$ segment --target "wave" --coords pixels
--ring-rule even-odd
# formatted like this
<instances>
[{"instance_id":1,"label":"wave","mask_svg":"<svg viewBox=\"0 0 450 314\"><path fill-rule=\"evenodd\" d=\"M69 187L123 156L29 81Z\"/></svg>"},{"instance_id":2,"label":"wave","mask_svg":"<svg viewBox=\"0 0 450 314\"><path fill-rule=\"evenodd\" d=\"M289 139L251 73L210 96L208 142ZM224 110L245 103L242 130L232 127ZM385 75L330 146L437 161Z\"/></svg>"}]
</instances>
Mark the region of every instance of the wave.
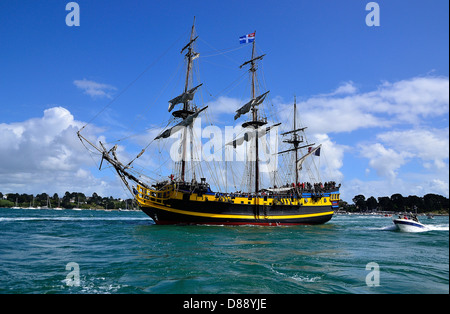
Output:
<instances>
[{"instance_id":1,"label":"wave","mask_svg":"<svg viewBox=\"0 0 450 314\"><path fill-rule=\"evenodd\" d=\"M426 225L427 229L429 229L431 231L449 231L449 224L440 224L442 225L436 224L438 225Z\"/></svg>"},{"instance_id":2,"label":"wave","mask_svg":"<svg viewBox=\"0 0 450 314\"><path fill-rule=\"evenodd\" d=\"M378 228L373 228L373 230L389 231L393 231L398 229L397 228L396 226L392 224L392 225L380 227Z\"/></svg>"},{"instance_id":3,"label":"wave","mask_svg":"<svg viewBox=\"0 0 450 314\"><path fill-rule=\"evenodd\" d=\"M436 225L424 224L425 228L420 230L414 231L415 232L419 232L438 231L449 231L449 225L447 224ZM399 229L394 225L389 225L391 226L377 227L369 228L369 230L389 231L396 231Z\"/></svg>"},{"instance_id":4,"label":"wave","mask_svg":"<svg viewBox=\"0 0 450 314\"><path fill-rule=\"evenodd\" d=\"M305 276L300 275L297 273L290 275L284 273L276 270L273 266L270 266L270 270L277 275L287 279L287 280L291 280L297 282L302 282L313 283L321 280L322 278L319 276L309 276L305 275Z\"/></svg>"},{"instance_id":5,"label":"wave","mask_svg":"<svg viewBox=\"0 0 450 314\"><path fill-rule=\"evenodd\" d=\"M449 231L449 225L447 224L440 224L434 225L428 224L424 224L425 228L426 229L419 230L415 232L417 232L439 231ZM399 229L394 225L387 225L389 226L375 227L367 227L366 230L385 231L396 231Z\"/></svg>"},{"instance_id":6,"label":"wave","mask_svg":"<svg viewBox=\"0 0 450 314\"><path fill-rule=\"evenodd\" d=\"M321 277L319 276L311 277L305 276L301 276L296 274L288 277L296 281L301 282L315 282L321 280Z\"/></svg>"},{"instance_id":7,"label":"wave","mask_svg":"<svg viewBox=\"0 0 450 314\"><path fill-rule=\"evenodd\" d=\"M419 233L433 231L449 231L449 226L447 225L423 225L426 227L421 229L410 231L408 232Z\"/></svg>"},{"instance_id":8,"label":"wave","mask_svg":"<svg viewBox=\"0 0 450 314\"><path fill-rule=\"evenodd\" d=\"M109 294L118 293L122 289L129 287L126 285L115 283L108 283L109 279L102 277L93 278L80 278L79 286L69 286L68 284L71 280L67 279L62 280L60 284L55 287L60 289L66 293L70 293L103 294Z\"/></svg>"}]
</instances>

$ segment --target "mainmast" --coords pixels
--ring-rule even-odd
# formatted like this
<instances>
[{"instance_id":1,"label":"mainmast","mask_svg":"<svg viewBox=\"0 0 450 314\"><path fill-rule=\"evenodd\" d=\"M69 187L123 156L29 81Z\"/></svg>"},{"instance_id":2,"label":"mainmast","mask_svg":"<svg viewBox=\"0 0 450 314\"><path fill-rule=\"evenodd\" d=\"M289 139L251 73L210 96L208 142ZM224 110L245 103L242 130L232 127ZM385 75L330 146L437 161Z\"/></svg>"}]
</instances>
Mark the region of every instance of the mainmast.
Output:
<instances>
[{"instance_id":1,"label":"mainmast","mask_svg":"<svg viewBox=\"0 0 450 314\"><path fill-rule=\"evenodd\" d=\"M251 66L250 70L252 74L252 99L256 98L255 97L255 88L256 90L255 83L256 70L255 63L255 41L253 41L252 46L252 56L250 62L251 62ZM253 115L253 120L255 120L255 115ZM252 110L253 112L255 108L252 108ZM255 30L255 34L256 36L256 32Z\"/></svg>"},{"instance_id":2,"label":"mainmast","mask_svg":"<svg viewBox=\"0 0 450 314\"><path fill-rule=\"evenodd\" d=\"M259 96L256 96L256 61L261 59L266 55L255 56L255 40L253 40L252 47L252 55L251 60L247 61L240 66L241 69L245 65L250 64L251 79L251 92L252 100L239 109L237 111L236 119L242 114L247 113L250 109L252 112L252 120L244 123L242 125L243 128L249 127L253 127L256 133L255 140L255 162L254 166L255 174L255 193L258 193L259 189L259 147L258 143L259 141L258 128L266 124L267 124L266 119L259 119L257 106L262 103L266 96L268 92L265 93Z\"/></svg>"},{"instance_id":3,"label":"mainmast","mask_svg":"<svg viewBox=\"0 0 450 314\"><path fill-rule=\"evenodd\" d=\"M294 96L294 107L293 130L296 130L296 111L297 113L296 106L296 96ZM293 138L295 147L298 147L299 142L298 140L298 136L297 132L294 132L293 134ZM296 164L295 165L295 181L296 183L299 182L298 177L298 170ZM296 148L295 153L295 161L299 160L298 159L298 151Z\"/></svg>"}]
</instances>

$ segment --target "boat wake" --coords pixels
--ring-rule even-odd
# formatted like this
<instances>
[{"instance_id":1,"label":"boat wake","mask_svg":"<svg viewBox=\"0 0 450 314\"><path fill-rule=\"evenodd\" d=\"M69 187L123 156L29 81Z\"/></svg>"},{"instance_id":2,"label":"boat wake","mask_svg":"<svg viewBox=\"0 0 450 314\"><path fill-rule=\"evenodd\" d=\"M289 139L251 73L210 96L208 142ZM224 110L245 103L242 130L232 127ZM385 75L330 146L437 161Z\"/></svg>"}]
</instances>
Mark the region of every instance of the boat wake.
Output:
<instances>
[{"instance_id":1,"label":"boat wake","mask_svg":"<svg viewBox=\"0 0 450 314\"><path fill-rule=\"evenodd\" d=\"M449 224L443 224L439 225L440 224L436 225L426 225L426 226L429 231L449 231Z\"/></svg>"},{"instance_id":2,"label":"boat wake","mask_svg":"<svg viewBox=\"0 0 450 314\"><path fill-rule=\"evenodd\" d=\"M425 228L412 231L408 231L411 232L416 232L421 233L419 232L438 231L449 231L449 224L430 225L424 224ZM389 226L375 227L369 228L369 230L386 231L399 231L397 227L394 225L387 225Z\"/></svg>"},{"instance_id":3,"label":"boat wake","mask_svg":"<svg viewBox=\"0 0 450 314\"><path fill-rule=\"evenodd\" d=\"M380 228L376 228L377 230L386 231L394 231L398 230L396 226L394 225L388 225L390 226L385 226Z\"/></svg>"},{"instance_id":4,"label":"boat wake","mask_svg":"<svg viewBox=\"0 0 450 314\"><path fill-rule=\"evenodd\" d=\"M403 232L414 233L419 233L433 231L449 231L449 226L448 224L438 225L426 225L425 223L424 228L417 229L419 228L411 229L406 230L408 231L402 230ZM386 227L386 230L393 231L399 231L399 230L395 225L393 226Z\"/></svg>"}]
</instances>

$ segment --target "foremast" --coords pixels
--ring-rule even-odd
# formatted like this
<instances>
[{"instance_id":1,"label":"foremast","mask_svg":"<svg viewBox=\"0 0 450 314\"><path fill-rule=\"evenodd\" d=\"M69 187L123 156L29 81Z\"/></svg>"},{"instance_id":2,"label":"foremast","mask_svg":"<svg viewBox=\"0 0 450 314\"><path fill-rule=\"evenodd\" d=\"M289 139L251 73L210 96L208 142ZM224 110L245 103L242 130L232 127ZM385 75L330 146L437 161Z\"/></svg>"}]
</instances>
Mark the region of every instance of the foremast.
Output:
<instances>
[{"instance_id":1,"label":"foremast","mask_svg":"<svg viewBox=\"0 0 450 314\"><path fill-rule=\"evenodd\" d=\"M208 107L206 106L200 109L191 103L197 90L203 83L189 89L192 78L192 69L193 61L199 57L199 53L195 52L193 45L198 37L194 37L195 31L195 16L191 30L190 39L188 43L181 49L180 54L187 50L186 56L187 62L187 66L184 89L183 93L169 101L169 105L168 112L172 111L177 104L183 104L182 109L172 112L173 117L182 119L176 125L164 131L154 139L166 138L183 128L181 168L178 179L185 182L186 166L187 127L192 133L192 125L195 118ZM81 134L81 131L88 125L86 124L76 133L82 143L86 143L91 146L100 153L102 157L99 168L101 169L104 159L114 168L121 179L130 192L135 194L135 190L130 185L127 179L133 181L138 184L147 189L152 189L149 185L139 180L138 176L134 175L130 165L145 152L145 148L132 160L126 164L120 162L116 154L117 145L108 150L101 141L99 146L94 144Z\"/></svg>"},{"instance_id":2,"label":"foremast","mask_svg":"<svg viewBox=\"0 0 450 314\"><path fill-rule=\"evenodd\" d=\"M176 178L184 182L186 179L186 171L187 148L189 143L191 155L191 163L193 159L192 128L193 122L200 112L207 108L205 107L199 110L191 102L194 98L194 94L199 87L203 85L202 83L190 89L190 84L192 81L192 73L193 61L199 57L199 53L194 51L194 44L198 37L199 36L195 36L195 16L191 30L189 42L181 49L180 53L186 52L185 57L187 61L187 66L185 79L184 92L178 96L169 101L169 106L168 110L169 112L178 104L183 104L182 108L171 113L176 118L180 118L183 120L175 126L164 132L154 139L166 138L178 130L176 127L184 127L181 144L181 151L180 170L179 168ZM189 129L190 135L190 142L187 141L188 138L187 133ZM195 179L195 174L193 171L193 179Z\"/></svg>"},{"instance_id":3,"label":"foremast","mask_svg":"<svg viewBox=\"0 0 450 314\"><path fill-rule=\"evenodd\" d=\"M193 59L199 56L195 53L193 49L193 44L198 37L198 36L194 38L195 22L195 16L194 21L191 30L190 40L188 44L179 52L182 53L187 49L186 57L188 61L187 64L187 68L185 82L184 95L188 92L189 81L191 74ZM186 127L183 131L182 155L181 164L181 170L180 177L181 181L185 181L186 160L187 132ZM190 103L189 99L183 102L183 109L181 115L183 119L187 118L188 114L192 114L193 113ZM173 116L177 117L176 113L178 112L174 112Z\"/></svg>"}]
</instances>

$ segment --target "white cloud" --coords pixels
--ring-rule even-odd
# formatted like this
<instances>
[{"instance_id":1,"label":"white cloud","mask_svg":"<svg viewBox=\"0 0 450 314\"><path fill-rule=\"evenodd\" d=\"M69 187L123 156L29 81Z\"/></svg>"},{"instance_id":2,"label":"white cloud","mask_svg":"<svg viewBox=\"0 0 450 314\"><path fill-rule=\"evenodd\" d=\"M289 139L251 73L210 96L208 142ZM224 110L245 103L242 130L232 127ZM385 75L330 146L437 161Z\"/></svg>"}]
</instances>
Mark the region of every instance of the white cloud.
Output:
<instances>
[{"instance_id":1,"label":"white cloud","mask_svg":"<svg viewBox=\"0 0 450 314\"><path fill-rule=\"evenodd\" d=\"M431 176L422 174L413 179L409 178L403 179L397 178L391 181L381 180L363 180L359 178L355 178L350 180L344 180L341 190L341 198L351 203L352 198L356 195L361 194L368 198L373 195L376 198L382 196L387 196L389 197L394 194L399 193L406 197L406 196L413 195L422 196L429 193L439 194L448 197L449 195L449 183L443 179L435 179Z\"/></svg>"},{"instance_id":2,"label":"white cloud","mask_svg":"<svg viewBox=\"0 0 450 314\"><path fill-rule=\"evenodd\" d=\"M399 81L394 83L384 82L374 91L358 93L352 82L341 86L331 93L314 96L297 104L301 111L303 121L311 127L314 132L352 132L360 129L375 128L386 128L405 123L418 124L423 118L436 117L448 113L449 95L449 78L437 77L416 77L411 79Z\"/></svg>"},{"instance_id":3,"label":"white cloud","mask_svg":"<svg viewBox=\"0 0 450 314\"><path fill-rule=\"evenodd\" d=\"M112 99L112 92L113 92L118 89L113 86L106 84L96 82L85 79L81 79L83 80L74 80L74 85L80 89L86 94L94 98L101 98L105 97L111 99Z\"/></svg>"},{"instance_id":4,"label":"white cloud","mask_svg":"<svg viewBox=\"0 0 450 314\"><path fill-rule=\"evenodd\" d=\"M219 115L224 114L235 114L237 109L238 109L246 103L241 100L234 98L223 96L221 96L216 99L208 103L208 109L206 113L211 122L219 122Z\"/></svg>"},{"instance_id":5,"label":"white cloud","mask_svg":"<svg viewBox=\"0 0 450 314\"><path fill-rule=\"evenodd\" d=\"M415 77L410 79L402 80L394 83L384 82L379 85L376 90L365 92L358 92L354 82L350 81L340 85L332 93L315 95L297 103L300 118L312 133L340 133L372 128L387 128L406 123L417 124L424 118L437 117L449 112L449 79L445 77ZM208 114L213 116L216 121L220 114L234 114L237 109L244 104L245 100L222 96L209 103ZM292 126L292 100L285 104L280 97L274 96L272 100L279 109L277 113L285 125Z\"/></svg>"},{"instance_id":6,"label":"white cloud","mask_svg":"<svg viewBox=\"0 0 450 314\"><path fill-rule=\"evenodd\" d=\"M344 179L344 175L341 171L343 164L344 155L345 151L349 149L349 146L339 144L331 140L327 134L314 134L312 137L316 143L322 144L321 156L325 159L325 163L322 165L323 169L324 177L324 181L333 181L340 182Z\"/></svg>"},{"instance_id":7,"label":"white cloud","mask_svg":"<svg viewBox=\"0 0 450 314\"><path fill-rule=\"evenodd\" d=\"M448 174L449 128L439 128L433 119L437 118L440 123L445 120L449 110L449 79L445 77L426 76L413 78L392 82L382 82L374 90L361 92L352 81L344 82L331 92L317 95L301 100L297 99L297 125L307 126L308 139L323 144L323 153L326 158L327 166L321 165L327 177L340 181L350 180L354 170L343 174L344 162L351 163L357 158L368 159L363 169L355 172L373 180L375 175L379 177L381 183L375 185L381 190L383 184L392 188L396 186L413 187L418 192L442 191L442 186L448 186L448 179L441 177L440 173ZM271 101L278 112L271 112L270 104L264 107L267 113L278 117L271 117L274 121L283 123L281 127L285 131L291 128L293 123L292 100L286 103L280 96L274 96ZM227 121L234 122L230 118L238 107L246 102L241 100L227 97L222 97L209 104L215 121L219 120L221 114L228 114ZM413 172L424 172L422 177L410 177ZM416 164L424 166L420 169L412 169ZM414 181L406 182L407 175ZM434 128L426 127L433 124Z\"/></svg>"},{"instance_id":8,"label":"white cloud","mask_svg":"<svg viewBox=\"0 0 450 314\"><path fill-rule=\"evenodd\" d=\"M75 134L84 123L75 120L72 114L66 109L62 107L54 107L45 110L42 117L29 119L22 122L0 124L0 141L2 145L0 152L0 174L2 178L0 185L0 191L4 193L16 192L37 194L45 192L50 194L56 192L61 195L64 191L91 193L96 192L100 195L114 195L114 193L121 192L120 184L116 182L116 178L110 179L105 172L102 178L95 177L88 168L96 165ZM92 126L90 130L86 130L85 135L98 140L94 133L99 130Z\"/></svg>"},{"instance_id":9,"label":"white cloud","mask_svg":"<svg viewBox=\"0 0 450 314\"><path fill-rule=\"evenodd\" d=\"M307 132L315 136L322 134L334 139L323 152L331 150L331 161L333 172L338 173L347 169L342 176L344 194L357 193L349 196L367 193L380 196L393 194L398 189L406 195L413 194L439 193L448 196L449 142L449 127L440 127L443 123L448 123L449 101L449 78L428 76L416 77L395 82L382 82L374 91L360 92L354 83L350 81L341 85L330 93L317 95L296 102L302 126L308 126ZM292 102L283 103L282 99L277 99L277 106L281 109L279 115L284 125L292 126ZM361 157L368 160L361 170L357 168L361 165ZM316 137L317 142L327 142L327 138ZM343 154L332 153L334 148ZM360 175L371 182L363 182ZM356 166L349 166L354 161ZM345 167L341 163L345 159ZM360 180L360 185L355 180Z\"/></svg>"},{"instance_id":10,"label":"white cloud","mask_svg":"<svg viewBox=\"0 0 450 314\"><path fill-rule=\"evenodd\" d=\"M357 92L357 88L356 87L352 81L350 81L342 84L332 92L327 94L323 94L319 96L332 96L336 95L353 94Z\"/></svg>"},{"instance_id":11,"label":"white cloud","mask_svg":"<svg viewBox=\"0 0 450 314\"><path fill-rule=\"evenodd\" d=\"M385 148L381 143L374 143L376 144L364 145L359 144L360 152L362 156L369 159L369 166L376 170L377 174L382 177L385 177L392 181L397 178L398 169L407 162L407 158L413 156L407 152L397 152L389 148Z\"/></svg>"},{"instance_id":12,"label":"white cloud","mask_svg":"<svg viewBox=\"0 0 450 314\"><path fill-rule=\"evenodd\" d=\"M395 190L405 195L423 195L429 193L435 193L447 196L450 194L448 190L449 184L448 176L449 174L449 132L448 127L443 129L411 129L385 132L381 133L376 136L376 142L368 143L359 143L360 155L368 159L370 167L375 170L380 179L385 185L383 191L387 186L391 192ZM381 190L375 190L370 193L380 193ZM388 196L391 194L384 194Z\"/></svg>"},{"instance_id":13,"label":"white cloud","mask_svg":"<svg viewBox=\"0 0 450 314\"><path fill-rule=\"evenodd\" d=\"M442 123L448 113L448 78L436 77L418 77L393 83L384 82L374 91L360 92L351 81L343 83L330 93L313 96L297 103L298 113L298 125L308 126L309 142L323 143L321 168L323 180L332 180L343 183L342 191L344 199L348 200L358 194L381 196L398 192L404 195L434 193L448 195L449 128L440 128L432 119L437 118ZM0 174L2 178L0 191L5 192L41 193L43 188L60 193L66 191L95 191L101 195L123 195L123 190L117 177L110 177L109 171L99 172L91 169L99 159L92 160L76 136L76 132L84 123L77 121L67 109L60 107L46 109L43 116L16 123L0 124L0 139L2 146L0 153ZM241 125L232 119L236 109L246 102L242 100L223 96L209 103L205 122L222 122L224 114L229 125ZM273 97L272 102L276 106L265 106L267 114L276 107L278 119L267 117L271 120L283 123L284 131L292 127L292 102L283 103L281 97ZM91 97L110 97L114 87L82 79L73 83ZM145 147L160 131L156 128L132 139L132 143ZM134 149L136 154L140 151L137 147L119 146L118 153L123 160L129 160L135 156L129 149ZM357 157L361 162L361 156L367 161L358 172L343 172ZM156 162L151 154L144 154L136 163L147 169ZM98 141L99 130L91 125L84 134L94 141ZM421 169L412 169L412 165L421 165ZM432 124L433 128L423 127Z\"/></svg>"},{"instance_id":14,"label":"white cloud","mask_svg":"<svg viewBox=\"0 0 450 314\"><path fill-rule=\"evenodd\" d=\"M449 131L448 127L444 129L431 129L427 130L421 129L413 129L401 131L392 131L376 135L378 139L399 151L408 152L412 156L420 158L425 163L432 160L434 164L439 170L445 167L445 159L449 159Z\"/></svg>"},{"instance_id":15,"label":"white cloud","mask_svg":"<svg viewBox=\"0 0 450 314\"><path fill-rule=\"evenodd\" d=\"M423 117L430 117L437 116L448 113L449 93L449 82L448 78L438 77L416 77L411 79L399 81L394 83L385 82L374 94L375 97L392 105L389 107L396 116L400 120L412 123L417 122L418 118ZM385 110L382 107L378 109Z\"/></svg>"}]
</instances>

